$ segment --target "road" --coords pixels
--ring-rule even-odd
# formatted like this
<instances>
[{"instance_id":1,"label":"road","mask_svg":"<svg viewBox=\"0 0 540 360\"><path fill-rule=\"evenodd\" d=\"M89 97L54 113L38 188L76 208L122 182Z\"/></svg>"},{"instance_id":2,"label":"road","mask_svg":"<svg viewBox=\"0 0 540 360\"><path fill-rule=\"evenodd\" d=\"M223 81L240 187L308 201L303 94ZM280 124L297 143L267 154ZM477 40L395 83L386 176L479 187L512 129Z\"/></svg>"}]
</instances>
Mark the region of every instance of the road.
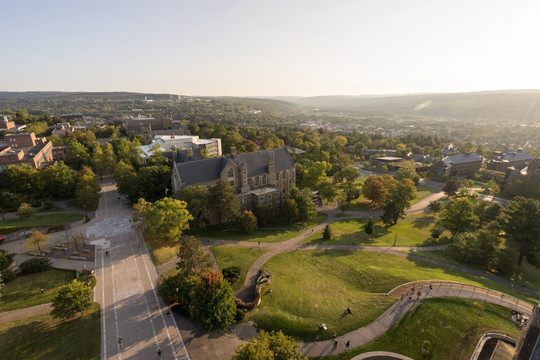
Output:
<instances>
[{"instance_id":1,"label":"road","mask_svg":"<svg viewBox=\"0 0 540 360\"><path fill-rule=\"evenodd\" d=\"M131 209L119 195L112 180L103 180L102 185L100 204L96 213L96 217L86 229L86 234L90 241L102 249L96 252L96 275L98 283L94 291L94 299L101 304L102 330L101 358L105 360L110 359L159 359L157 349L161 349L163 359L174 359L189 360L190 358L173 316L171 316L168 308L158 297L156 288L157 274L141 237L131 229ZM118 341L120 336L123 340L121 346Z\"/></svg>"}]
</instances>

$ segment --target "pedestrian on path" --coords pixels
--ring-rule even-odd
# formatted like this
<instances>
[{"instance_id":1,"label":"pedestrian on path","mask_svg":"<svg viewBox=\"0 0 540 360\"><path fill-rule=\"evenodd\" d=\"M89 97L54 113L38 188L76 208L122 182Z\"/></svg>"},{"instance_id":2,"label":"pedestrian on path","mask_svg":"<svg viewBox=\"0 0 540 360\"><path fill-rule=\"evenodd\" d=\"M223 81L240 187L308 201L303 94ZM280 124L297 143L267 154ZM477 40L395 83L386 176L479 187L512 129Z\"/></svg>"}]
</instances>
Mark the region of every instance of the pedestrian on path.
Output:
<instances>
[{"instance_id":1,"label":"pedestrian on path","mask_svg":"<svg viewBox=\"0 0 540 360\"><path fill-rule=\"evenodd\" d=\"M318 343L319 337L319 335L316 335L315 342Z\"/></svg>"},{"instance_id":2,"label":"pedestrian on path","mask_svg":"<svg viewBox=\"0 0 540 360\"><path fill-rule=\"evenodd\" d=\"M337 349L338 344L338 340L336 339L334 339L333 348L334 350Z\"/></svg>"},{"instance_id":3,"label":"pedestrian on path","mask_svg":"<svg viewBox=\"0 0 540 360\"><path fill-rule=\"evenodd\" d=\"M120 336L118 340L118 343L121 349L123 349L123 338Z\"/></svg>"},{"instance_id":4,"label":"pedestrian on path","mask_svg":"<svg viewBox=\"0 0 540 360\"><path fill-rule=\"evenodd\" d=\"M421 293L419 290L417 294L418 298L417 296L418 299L421 295Z\"/></svg>"},{"instance_id":5,"label":"pedestrian on path","mask_svg":"<svg viewBox=\"0 0 540 360\"><path fill-rule=\"evenodd\" d=\"M259 240L258 245L260 248L261 243Z\"/></svg>"},{"instance_id":6,"label":"pedestrian on path","mask_svg":"<svg viewBox=\"0 0 540 360\"><path fill-rule=\"evenodd\" d=\"M224 240L222 238L221 242L222 246L224 244Z\"/></svg>"},{"instance_id":7,"label":"pedestrian on path","mask_svg":"<svg viewBox=\"0 0 540 360\"><path fill-rule=\"evenodd\" d=\"M157 351L158 357L160 360L161 358L161 350L159 347Z\"/></svg>"},{"instance_id":8,"label":"pedestrian on path","mask_svg":"<svg viewBox=\"0 0 540 360\"><path fill-rule=\"evenodd\" d=\"M335 331L333 335L334 340L336 340L337 334Z\"/></svg>"},{"instance_id":9,"label":"pedestrian on path","mask_svg":"<svg viewBox=\"0 0 540 360\"><path fill-rule=\"evenodd\" d=\"M350 350L350 343L349 339L346 343L345 351L346 350Z\"/></svg>"}]
</instances>

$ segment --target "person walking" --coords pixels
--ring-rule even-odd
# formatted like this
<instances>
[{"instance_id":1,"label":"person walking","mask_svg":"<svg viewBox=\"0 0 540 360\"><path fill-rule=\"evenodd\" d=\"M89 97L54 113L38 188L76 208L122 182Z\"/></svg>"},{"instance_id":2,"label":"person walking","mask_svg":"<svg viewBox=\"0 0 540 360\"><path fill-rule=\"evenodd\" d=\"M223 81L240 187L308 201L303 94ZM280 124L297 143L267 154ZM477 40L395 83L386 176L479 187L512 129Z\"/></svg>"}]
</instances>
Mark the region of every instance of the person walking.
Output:
<instances>
[{"instance_id":1,"label":"person walking","mask_svg":"<svg viewBox=\"0 0 540 360\"><path fill-rule=\"evenodd\" d=\"M346 350L350 350L350 341L349 339L346 343L345 351Z\"/></svg>"},{"instance_id":2,"label":"person walking","mask_svg":"<svg viewBox=\"0 0 540 360\"><path fill-rule=\"evenodd\" d=\"M158 357L160 360L161 358L161 350L159 347L157 351Z\"/></svg>"},{"instance_id":3,"label":"person walking","mask_svg":"<svg viewBox=\"0 0 540 360\"><path fill-rule=\"evenodd\" d=\"M120 336L118 340L118 343L121 349L123 349L123 338Z\"/></svg>"},{"instance_id":4,"label":"person walking","mask_svg":"<svg viewBox=\"0 0 540 360\"><path fill-rule=\"evenodd\" d=\"M338 340L336 339L334 339L333 348L335 351L337 348L338 344Z\"/></svg>"}]
</instances>

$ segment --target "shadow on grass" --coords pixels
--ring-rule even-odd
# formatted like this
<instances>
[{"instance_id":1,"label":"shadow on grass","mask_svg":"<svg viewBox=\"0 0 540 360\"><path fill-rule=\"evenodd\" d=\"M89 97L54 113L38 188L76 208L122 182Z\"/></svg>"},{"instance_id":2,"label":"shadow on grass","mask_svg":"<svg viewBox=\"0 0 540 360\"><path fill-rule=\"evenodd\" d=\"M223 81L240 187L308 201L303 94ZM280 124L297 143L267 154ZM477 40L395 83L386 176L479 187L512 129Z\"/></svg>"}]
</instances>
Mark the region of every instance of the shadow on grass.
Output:
<instances>
[{"instance_id":1,"label":"shadow on grass","mask_svg":"<svg viewBox=\"0 0 540 360\"><path fill-rule=\"evenodd\" d=\"M413 227L416 228L420 229L428 227L435 221L435 217L431 216L426 217L418 218L417 218L413 220Z\"/></svg>"}]
</instances>

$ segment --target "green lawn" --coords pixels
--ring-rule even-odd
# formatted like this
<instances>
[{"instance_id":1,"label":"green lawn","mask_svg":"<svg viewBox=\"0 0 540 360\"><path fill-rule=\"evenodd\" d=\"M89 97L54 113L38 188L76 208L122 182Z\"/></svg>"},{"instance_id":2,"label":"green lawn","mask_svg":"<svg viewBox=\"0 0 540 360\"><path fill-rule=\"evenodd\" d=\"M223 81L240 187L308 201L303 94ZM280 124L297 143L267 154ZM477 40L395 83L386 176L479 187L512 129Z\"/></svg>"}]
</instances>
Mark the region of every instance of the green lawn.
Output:
<instances>
[{"instance_id":1,"label":"green lawn","mask_svg":"<svg viewBox=\"0 0 540 360\"><path fill-rule=\"evenodd\" d=\"M500 276L501 278L510 279L516 283L536 290L540 289L540 269L528 263L526 259L524 259L522 265L518 269L514 277L508 277ZM479 271L488 272L481 267L462 263L454 259L450 254L448 250L440 250L442 251L418 252L410 252L416 255L432 259L442 261L446 263L457 265ZM516 261L517 263L517 256Z\"/></svg>"},{"instance_id":2,"label":"green lawn","mask_svg":"<svg viewBox=\"0 0 540 360\"><path fill-rule=\"evenodd\" d=\"M145 238L145 242L150 254L152 261L156 266L164 264L170 261L176 257L179 249L179 244L176 242L165 244L160 243L159 241L155 241L149 240Z\"/></svg>"},{"instance_id":3,"label":"green lawn","mask_svg":"<svg viewBox=\"0 0 540 360\"><path fill-rule=\"evenodd\" d=\"M439 190L436 190L432 188L420 185L418 185L417 188L417 196L412 202L411 200L411 205L415 204L421 200L432 194L440 192Z\"/></svg>"},{"instance_id":4,"label":"green lawn","mask_svg":"<svg viewBox=\"0 0 540 360\"><path fill-rule=\"evenodd\" d=\"M485 332L495 330L509 335L517 339L520 331L509 319L511 315L510 310L488 303L478 318L478 309L474 302L460 299L429 299L408 313L386 333L368 345L354 349L344 354L331 356L323 358L334 360L350 359L359 354L371 351L388 351L402 354L414 359L448 359L450 353L452 359L470 359L479 339ZM421 351L424 340L428 340L431 345L431 354L425 357Z\"/></svg>"},{"instance_id":5,"label":"green lawn","mask_svg":"<svg viewBox=\"0 0 540 360\"><path fill-rule=\"evenodd\" d=\"M328 217L327 213L322 213L318 212L315 217L315 218L310 221L306 222L293 224L293 227L304 228L309 228L317 225L325 221Z\"/></svg>"},{"instance_id":6,"label":"green lawn","mask_svg":"<svg viewBox=\"0 0 540 360\"><path fill-rule=\"evenodd\" d=\"M344 205L343 210L348 211L360 211L373 210L373 207L371 207L371 201L370 201L366 199L362 196L359 197L359 198L353 201L349 204Z\"/></svg>"},{"instance_id":7,"label":"green lawn","mask_svg":"<svg viewBox=\"0 0 540 360\"><path fill-rule=\"evenodd\" d=\"M66 213L62 213L60 214L48 214L38 215L30 219L11 219L4 221L0 221L0 233L6 234L17 230L23 228L29 228L35 226L50 226L66 224L77 221L84 218L84 214Z\"/></svg>"},{"instance_id":8,"label":"green lawn","mask_svg":"<svg viewBox=\"0 0 540 360\"><path fill-rule=\"evenodd\" d=\"M303 230L268 230L260 229L250 234L240 231L228 229L217 229L215 230L208 230L188 231L189 235L195 236L199 238L205 239L207 238L219 240L234 240L238 241L261 242L268 243L285 241L301 234Z\"/></svg>"},{"instance_id":9,"label":"green lawn","mask_svg":"<svg viewBox=\"0 0 540 360\"><path fill-rule=\"evenodd\" d=\"M330 330L321 334L321 338L329 338L334 331L341 335L372 322L396 300L385 295L389 291L397 286L410 281L434 279L456 281L489 288L516 296L535 304L537 300L527 294L523 294L496 282L447 268L442 268L420 261L415 261L402 257L382 253L351 251L294 251L277 255L269 260L263 267L272 274L271 293L264 296L261 305L248 314L246 319L255 321L258 327L267 330L282 330L288 334L304 340L313 340L318 331L317 323L325 322ZM353 310L353 315L346 316L343 311L350 306Z\"/></svg>"},{"instance_id":10,"label":"green lawn","mask_svg":"<svg viewBox=\"0 0 540 360\"><path fill-rule=\"evenodd\" d=\"M375 219L374 230L370 236L364 232L364 226L369 219L356 219L340 220L335 222L330 225L332 232L332 239L327 241L322 238L322 231L317 232L302 241L302 244L348 244L367 245L392 246L396 240L396 246L424 246L439 245L431 238L430 233L436 223L434 218L429 216L414 218L408 218L399 220L397 224L388 228L379 220Z\"/></svg>"},{"instance_id":11,"label":"green lawn","mask_svg":"<svg viewBox=\"0 0 540 360\"><path fill-rule=\"evenodd\" d=\"M233 286L233 290L239 290L244 283L247 272L256 259L269 250L262 248L258 248L234 246L220 246L212 246L211 249L215 256L220 270L227 267L234 266L241 266L241 273L238 281Z\"/></svg>"},{"instance_id":12,"label":"green lawn","mask_svg":"<svg viewBox=\"0 0 540 360\"><path fill-rule=\"evenodd\" d=\"M2 334L2 341L0 341L0 352L2 359L24 359L29 360L36 359L80 359L88 360L92 359L100 360L100 309L98 303L94 303L90 309L80 317L69 321L57 320L46 314L11 322L0 323L0 334Z\"/></svg>"},{"instance_id":13,"label":"green lawn","mask_svg":"<svg viewBox=\"0 0 540 360\"><path fill-rule=\"evenodd\" d=\"M51 302L58 292L61 286L73 281L75 275L73 271L57 270L48 270L48 271L25 275L20 275L13 281L6 284L2 291L2 296L0 299L0 312L28 307ZM42 295L39 289L45 289Z\"/></svg>"},{"instance_id":14,"label":"green lawn","mask_svg":"<svg viewBox=\"0 0 540 360\"><path fill-rule=\"evenodd\" d=\"M48 209L38 209L38 213L43 213L58 212L65 211L65 209L57 206L53 206L52 208Z\"/></svg>"}]
</instances>

